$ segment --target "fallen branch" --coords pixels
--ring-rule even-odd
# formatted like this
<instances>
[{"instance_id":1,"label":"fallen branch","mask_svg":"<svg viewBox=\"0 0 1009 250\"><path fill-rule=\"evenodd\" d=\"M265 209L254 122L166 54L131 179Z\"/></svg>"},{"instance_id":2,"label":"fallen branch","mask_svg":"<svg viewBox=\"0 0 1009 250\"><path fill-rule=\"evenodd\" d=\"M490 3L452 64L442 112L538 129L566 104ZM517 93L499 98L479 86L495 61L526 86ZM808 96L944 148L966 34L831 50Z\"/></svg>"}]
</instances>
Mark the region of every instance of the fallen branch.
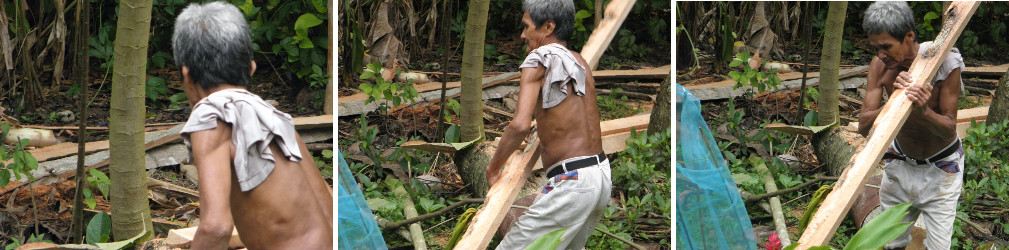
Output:
<instances>
[{"instance_id":1,"label":"fallen branch","mask_svg":"<svg viewBox=\"0 0 1009 250\"><path fill-rule=\"evenodd\" d=\"M776 231L783 245L791 245L791 240L788 234L788 229L785 220L781 203L780 198L776 197L771 197L769 200L771 212L776 229ZM765 182L764 185L765 189L769 192L776 192L777 188L771 172L765 164L757 164L756 169L763 177Z\"/></svg>"},{"instance_id":2,"label":"fallen branch","mask_svg":"<svg viewBox=\"0 0 1009 250\"><path fill-rule=\"evenodd\" d=\"M768 198L794 192L805 188L813 184L817 183L821 181L837 181L839 177L833 176L819 176L815 178L806 182L793 187L763 194L759 195L754 195L747 193L744 195L743 199L748 202L757 201Z\"/></svg>"},{"instance_id":3,"label":"fallen branch","mask_svg":"<svg viewBox=\"0 0 1009 250\"><path fill-rule=\"evenodd\" d=\"M606 235L616 239L627 244L636 249L643 250L647 249L646 248L631 241L618 236L609 232L603 230L597 226L596 228L595 226L595 230L600 232Z\"/></svg>"},{"instance_id":4,"label":"fallen branch","mask_svg":"<svg viewBox=\"0 0 1009 250\"><path fill-rule=\"evenodd\" d=\"M628 91L620 91L616 92L606 89L597 89L597 93L600 95L609 95L611 94L621 96L625 96L629 98L634 99L649 101L654 101L654 96L646 94L636 92Z\"/></svg>"},{"instance_id":5,"label":"fallen branch","mask_svg":"<svg viewBox=\"0 0 1009 250\"><path fill-rule=\"evenodd\" d=\"M418 217L418 214L414 203L410 197L407 191L402 187L393 190L395 196L399 196L403 198L404 208L404 214L407 219ZM418 250L426 250L427 247L421 226L419 223L411 223L409 226L410 237L415 249Z\"/></svg>"},{"instance_id":6,"label":"fallen branch","mask_svg":"<svg viewBox=\"0 0 1009 250\"><path fill-rule=\"evenodd\" d=\"M401 221L394 222L390 222L385 220L379 220L377 224L382 228L388 230L394 229L410 224L434 218L450 211L465 204L472 203L480 203L484 202L484 198L467 198L456 202L446 207L433 212L411 218Z\"/></svg>"}]
</instances>

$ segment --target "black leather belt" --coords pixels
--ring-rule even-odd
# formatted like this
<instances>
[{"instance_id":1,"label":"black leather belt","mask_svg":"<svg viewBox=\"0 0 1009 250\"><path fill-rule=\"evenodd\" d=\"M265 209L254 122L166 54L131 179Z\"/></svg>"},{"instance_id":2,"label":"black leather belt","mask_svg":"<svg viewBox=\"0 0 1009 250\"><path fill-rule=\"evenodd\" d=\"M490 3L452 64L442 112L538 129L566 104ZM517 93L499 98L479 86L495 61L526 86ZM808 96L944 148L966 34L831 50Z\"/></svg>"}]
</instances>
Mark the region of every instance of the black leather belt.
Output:
<instances>
[{"instance_id":1,"label":"black leather belt","mask_svg":"<svg viewBox=\"0 0 1009 250\"><path fill-rule=\"evenodd\" d=\"M598 163L605 161L607 158L605 152L603 152L598 155L594 157L585 158L569 162L563 162L558 166L551 169L547 172L547 179L550 179L557 175L563 174L574 170L586 167L598 165Z\"/></svg>"},{"instance_id":2,"label":"black leather belt","mask_svg":"<svg viewBox=\"0 0 1009 250\"><path fill-rule=\"evenodd\" d=\"M884 154L883 159L888 159L901 160L914 163L918 165L928 164L936 162L949 156L958 151L961 145L959 138L954 143L946 148L938 154L926 160L921 160L908 157L902 154L895 154L888 152ZM898 152L902 151L901 150L898 144L894 143Z\"/></svg>"}]
</instances>

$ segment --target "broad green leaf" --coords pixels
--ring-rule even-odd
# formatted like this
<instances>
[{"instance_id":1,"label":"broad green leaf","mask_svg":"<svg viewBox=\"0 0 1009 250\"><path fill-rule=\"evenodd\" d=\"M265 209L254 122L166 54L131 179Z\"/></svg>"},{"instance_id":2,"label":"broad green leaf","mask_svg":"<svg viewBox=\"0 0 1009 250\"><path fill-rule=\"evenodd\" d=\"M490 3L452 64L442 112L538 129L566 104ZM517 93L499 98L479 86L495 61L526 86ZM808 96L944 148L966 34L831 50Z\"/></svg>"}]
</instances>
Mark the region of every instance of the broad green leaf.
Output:
<instances>
[{"instance_id":1,"label":"broad green leaf","mask_svg":"<svg viewBox=\"0 0 1009 250\"><path fill-rule=\"evenodd\" d=\"M744 61L738 60L734 60L730 63L729 67L735 67L740 66L743 62Z\"/></svg>"},{"instance_id":2,"label":"broad green leaf","mask_svg":"<svg viewBox=\"0 0 1009 250\"><path fill-rule=\"evenodd\" d=\"M911 223L900 223L901 219L907 214L906 210L910 207L911 203L904 203L886 210L867 224L853 236L846 245L844 249L877 249L882 247L904 232Z\"/></svg>"},{"instance_id":3,"label":"broad green leaf","mask_svg":"<svg viewBox=\"0 0 1009 250\"><path fill-rule=\"evenodd\" d=\"M323 21L319 19L313 14L303 14L296 20L295 25L295 29L296 35L295 40L302 40L307 38L307 33L309 28L317 26L323 23Z\"/></svg>"},{"instance_id":4,"label":"broad green leaf","mask_svg":"<svg viewBox=\"0 0 1009 250\"><path fill-rule=\"evenodd\" d=\"M9 170L5 169L0 169L0 189L7 186L10 180L11 175L10 174Z\"/></svg>"},{"instance_id":5,"label":"broad green leaf","mask_svg":"<svg viewBox=\"0 0 1009 250\"><path fill-rule=\"evenodd\" d=\"M323 14L327 13L328 9L327 2L323 0L312 0L312 2L315 8L319 13L323 13Z\"/></svg>"},{"instance_id":6,"label":"broad green leaf","mask_svg":"<svg viewBox=\"0 0 1009 250\"><path fill-rule=\"evenodd\" d=\"M551 249L556 249L557 247L563 240L562 235L568 230L565 228L563 229L559 229L546 234L540 237L525 248L526 250Z\"/></svg>"},{"instance_id":7,"label":"broad green leaf","mask_svg":"<svg viewBox=\"0 0 1009 250\"><path fill-rule=\"evenodd\" d=\"M122 241L106 243L98 243L96 244L100 249L105 250L113 250L124 249L139 242L138 241L144 238L151 238L149 237L144 237L150 233L146 230L133 237Z\"/></svg>"},{"instance_id":8,"label":"broad green leaf","mask_svg":"<svg viewBox=\"0 0 1009 250\"><path fill-rule=\"evenodd\" d=\"M924 20L926 21L930 21L939 17L935 12L929 12L924 16Z\"/></svg>"},{"instance_id":9,"label":"broad green leaf","mask_svg":"<svg viewBox=\"0 0 1009 250\"><path fill-rule=\"evenodd\" d=\"M101 242L102 235L110 235L111 231L111 219L110 215L104 212L102 212L95 215L90 221L86 229L86 238L87 242L92 244Z\"/></svg>"}]
</instances>

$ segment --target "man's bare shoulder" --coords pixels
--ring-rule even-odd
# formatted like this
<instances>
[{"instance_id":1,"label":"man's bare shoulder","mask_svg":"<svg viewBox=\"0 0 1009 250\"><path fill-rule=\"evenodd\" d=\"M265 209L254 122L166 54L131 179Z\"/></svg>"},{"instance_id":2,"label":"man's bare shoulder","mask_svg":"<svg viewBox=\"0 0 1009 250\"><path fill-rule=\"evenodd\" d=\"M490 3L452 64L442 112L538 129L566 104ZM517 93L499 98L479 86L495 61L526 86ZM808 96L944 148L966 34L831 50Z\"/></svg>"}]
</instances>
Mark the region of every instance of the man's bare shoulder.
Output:
<instances>
[{"instance_id":1,"label":"man's bare shoulder","mask_svg":"<svg viewBox=\"0 0 1009 250\"><path fill-rule=\"evenodd\" d=\"M586 67L586 72L587 76L591 76L591 72L592 70L588 68L590 66L589 65L585 59L584 59L580 53L573 51L571 51L572 55L578 60L579 64L584 65L582 66Z\"/></svg>"},{"instance_id":2,"label":"man's bare shoulder","mask_svg":"<svg viewBox=\"0 0 1009 250\"><path fill-rule=\"evenodd\" d=\"M202 155L207 154L220 148L225 147L229 153L234 154L234 145L232 141L232 129L231 125L218 119L216 128L214 128L193 132L188 135L190 139L192 153L195 155Z\"/></svg>"},{"instance_id":3,"label":"man's bare shoulder","mask_svg":"<svg viewBox=\"0 0 1009 250\"><path fill-rule=\"evenodd\" d=\"M872 75L881 76L886 73L887 69L885 63L878 57L874 56L869 65L868 72L869 75Z\"/></svg>"}]
</instances>

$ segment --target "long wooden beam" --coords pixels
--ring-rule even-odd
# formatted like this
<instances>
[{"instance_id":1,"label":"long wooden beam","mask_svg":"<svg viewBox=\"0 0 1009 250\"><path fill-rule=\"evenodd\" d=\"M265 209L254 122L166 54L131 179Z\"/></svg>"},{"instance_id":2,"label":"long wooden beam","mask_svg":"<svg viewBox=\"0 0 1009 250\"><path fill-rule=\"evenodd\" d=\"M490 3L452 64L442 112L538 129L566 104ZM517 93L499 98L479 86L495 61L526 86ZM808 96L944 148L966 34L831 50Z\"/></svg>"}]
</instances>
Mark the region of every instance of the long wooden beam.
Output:
<instances>
[{"instance_id":1,"label":"long wooden beam","mask_svg":"<svg viewBox=\"0 0 1009 250\"><path fill-rule=\"evenodd\" d=\"M865 144L859 146L840 178L812 218L799 241L801 249L828 244L831 238L866 182L870 178L869 174L882 158L885 151L907 119L912 103L907 97L903 89L899 89L892 94L875 121ZM952 2L944 14L944 25L932 46L925 54L917 56L909 71L912 76L916 76L912 85L930 84L936 72L977 7L979 2L971 1L969 2Z\"/></svg>"},{"instance_id":2,"label":"long wooden beam","mask_svg":"<svg viewBox=\"0 0 1009 250\"><path fill-rule=\"evenodd\" d=\"M513 154L499 178L498 182L488 190L485 204L474 216L466 232L454 249L468 250L473 249L486 249L490 242L497 228L502 222L509 209L531 172L533 167L539 161L538 142L534 133L533 139L522 153ZM604 19L590 36L581 53L589 65L588 70L594 69L603 53L632 7L636 0L612 0L606 9Z\"/></svg>"}]
</instances>

